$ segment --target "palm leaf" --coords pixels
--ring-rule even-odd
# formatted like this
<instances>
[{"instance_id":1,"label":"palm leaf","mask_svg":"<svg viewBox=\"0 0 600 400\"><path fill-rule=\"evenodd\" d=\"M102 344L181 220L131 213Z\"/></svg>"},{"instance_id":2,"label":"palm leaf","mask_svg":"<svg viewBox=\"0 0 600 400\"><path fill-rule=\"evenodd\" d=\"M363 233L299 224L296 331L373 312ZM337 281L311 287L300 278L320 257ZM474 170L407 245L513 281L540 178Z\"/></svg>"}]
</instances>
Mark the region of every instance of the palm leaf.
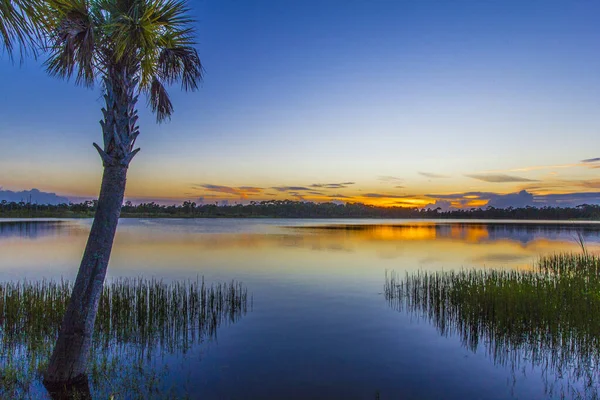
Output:
<instances>
[{"instance_id":1,"label":"palm leaf","mask_svg":"<svg viewBox=\"0 0 600 400\"><path fill-rule=\"evenodd\" d=\"M53 19L53 30L50 37L52 42L49 57L45 64L48 72L53 75L63 78L70 78L76 69L76 83L86 86L93 86L95 77L96 65L96 30L98 25L94 18L89 2L85 0L50 0Z\"/></svg>"},{"instance_id":2,"label":"palm leaf","mask_svg":"<svg viewBox=\"0 0 600 400\"><path fill-rule=\"evenodd\" d=\"M167 92L165 88L156 76L151 83L150 94L149 100L152 111L156 114L157 118L157 122L162 122L170 118L173 111L173 107L171 101Z\"/></svg>"},{"instance_id":3,"label":"palm leaf","mask_svg":"<svg viewBox=\"0 0 600 400\"><path fill-rule=\"evenodd\" d=\"M0 0L0 38L3 46L12 61L15 52L18 48L21 60L29 52L36 56L43 36L44 20L44 3L40 0Z\"/></svg>"},{"instance_id":4,"label":"palm leaf","mask_svg":"<svg viewBox=\"0 0 600 400\"><path fill-rule=\"evenodd\" d=\"M203 68L197 52L193 47L174 47L163 49L159 57L158 64L159 73L161 78L170 84L175 82L181 80L183 90L196 90L202 79L203 72Z\"/></svg>"}]
</instances>

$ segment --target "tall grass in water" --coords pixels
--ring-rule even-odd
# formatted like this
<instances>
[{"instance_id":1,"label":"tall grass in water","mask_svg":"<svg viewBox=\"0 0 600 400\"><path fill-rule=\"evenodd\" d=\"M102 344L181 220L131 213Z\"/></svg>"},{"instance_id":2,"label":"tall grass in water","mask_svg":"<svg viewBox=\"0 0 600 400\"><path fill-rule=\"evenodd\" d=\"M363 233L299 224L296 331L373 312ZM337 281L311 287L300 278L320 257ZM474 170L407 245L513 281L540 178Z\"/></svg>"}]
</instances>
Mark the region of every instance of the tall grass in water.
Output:
<instances>
[{"instance_id":1,"label":"tall grass in water","mask_svg":"<svg viewBox=\"0 0 600 400\"><path fill-rule=\"evenodd\" d=\"M172 282L168 284L158 280L134 279L117 279L106 283L102 295L96 320L92 353L90 364L93 384L97 386L111 381L114 374L122 374L123 362L134 364L140 373L145 361L150 361L155 352L164 353L185 352L194 344L215 337L219 326L224 323L233 323L246 314L248 307L248 290L240 283L234 281L224 284L206 285L203 279ZM27 397L28 389L34 381L40 378L59 330L72 288L70 281L43 281L0 282L0 398Z\"/></svg>"},{"instance_id":2,"label":"tall grass in water","mask_svg":"<svg viewBox=\"0 0 600 400\"><path fill-rule=\"evenodd\" d=\"M598 387L600 372L600 257L587 253L581 254L561 254L540 258L531 271L502 270L467 270L443 272L421 272L406 274L403 278L394 272L386 274L384 294L391 306L425 318L435 325L442 335L458 334L465 346L475 352L482 343L494 362L520 369L525 362L542 368L547 378L549 371L560 377L566 377L569 386L567 390L574 396L598 398Z\"/></svg>"}]
</instances>

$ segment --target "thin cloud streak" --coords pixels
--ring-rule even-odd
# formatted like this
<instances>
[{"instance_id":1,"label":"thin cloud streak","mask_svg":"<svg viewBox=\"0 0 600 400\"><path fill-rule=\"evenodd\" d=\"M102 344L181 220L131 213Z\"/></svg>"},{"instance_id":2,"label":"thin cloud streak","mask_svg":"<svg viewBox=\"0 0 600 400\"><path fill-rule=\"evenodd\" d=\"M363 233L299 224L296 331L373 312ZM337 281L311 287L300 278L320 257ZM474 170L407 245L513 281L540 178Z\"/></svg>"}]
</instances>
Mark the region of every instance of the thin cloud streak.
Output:
<instances>
[{"instance_id":1,"label":"thin cloud streak","mask_svg":"<svg viewBox=\"0 0 600 400\"><path fill-rule=\"evenodd\" d=\"M343 182L341 183L329 183L321 184L319 183L311 184L310 187L314 188L331 189L335 189L346 188L351 185L355 185L355 182Z\"/></svg>"},{"instance_id":2,"label":"thin cloud streak","mask_svg":"<svg viewBox=\"0 0 600 400\"><path fill-rule=\"evenodd\" d=\"M525 167L514 168L502 170L487 170L480 172L485 174L492 173L522 172L536 171L540 170L551 169L560 169L578 167L595 168L593 169L600 167L597 165L589 165L600 162L600 157L596 157L594 158L584 159L577 163L562 164L554 165L529 166Z\"/></svg>"},{"instance_id":3,"label":"thin cloud streak","mask_svg":"<svg viewBox=\"0 0 600 400\"><path fill-rule=\"evenodd\" d=\"M272 187L272 189L274 189L280 192L288 192L295 191L293 192L302 191L310 191L311 189L307 187L299 186L279 186L277 187Z\"/></svg>"},{"instance_id":4,"label":"thin cloud streak","mask_svg":"<svg viewBox=\"0 0 600 400\"><path fill-rule=\"evenodd\" d=\"M384 182L402 182L405 180L401 178L394 176L379 176L377 179Z\"/></svg>"},{"instance_id":5,"label":"thin cloud streak","mask_svg":"<svg viewBox=\"0 0 600 400\"><path fill-rule=\"evenodd\" d=\"M591 163L600 162L600 157L596 157L598 158L593 158L581 160L582 163Z\"/></svg>"},{"instance_id":6,"label":"thin cloud streak","mask_svg":"<svg viewBox=\"0 0 600 400\"><path fill-rule=\"evenodd\" d=\"M581 163L562 164L556 165L551 165L531 166L514 168L499 170L485 170L480 173L484 174L492 174L512 172L526 172L542 170L549 169L558 169L587 166Z\"/></svg>"},{"instance_id":7,"label":"thin cloud streak","mask_svg":"<svg viewBox=\"0 0 600 400\"><path fill-rule=\"evenodd\" d=\"M197 189L202 189L210 191L233 195L238 196L243 199L247 199L249 194L258 194L262 193L263 189L258 187L247 186L237 187L233 187L220 185L208 184L202 184L198 185L192 185L192 188Z\"/></svg>"},{"instance_id":8,"label":"thin cloud streak","mask_svg":"<svg viewBox=\"0 0 600 400\"><path fill-rule=\"evenodd\" d=\"M364 194L360 195L360 197L373 198L402 198L413 197L415 196L401 195L386 194L376 193L366 193L368 194Z\"/></svg>"},{"instance_id":9,"label":"thin cloud streak","mask_svg":"<svg viewBox=\"0 0 600 400\"><path fill-rule=\"evenodd\" d=\"M564 206L573 207L585 203L600 204L600 192L575 192L556 194L535 194L524 190L514 193L509 193L505 194L490 192L470 192L447 194L429 194L425 196L435 199L434 203L428 204L426 207L432 208L439 207L445 210L452 208L466 208L488 206L499 208L536 206L534 207L551 206Z\"/></svg>"},{"instance_id":10,"label":"thin cloud streak","mask_svg":"<svg viewBox=\"0 0 600 400\"><path fill-rule=\"evenodd\" d=\"M450 178L450 176L446 175L439 174L426 172L417 172L421 175L430 178L437 179L441 179Z\"/></svg>"},{"instance_id":11,"label":"thin cloud streak","mask_svg":"<svg viewBox=\"0 0 600 400\"><path fill-rule=\"evenodd\" d=\"M467 174L466 177L468 177L479 180L491 183L497 183L518 182L538 182L538 180L530 179L522 177L503 174Z\"/></svg>"}]
</instances>

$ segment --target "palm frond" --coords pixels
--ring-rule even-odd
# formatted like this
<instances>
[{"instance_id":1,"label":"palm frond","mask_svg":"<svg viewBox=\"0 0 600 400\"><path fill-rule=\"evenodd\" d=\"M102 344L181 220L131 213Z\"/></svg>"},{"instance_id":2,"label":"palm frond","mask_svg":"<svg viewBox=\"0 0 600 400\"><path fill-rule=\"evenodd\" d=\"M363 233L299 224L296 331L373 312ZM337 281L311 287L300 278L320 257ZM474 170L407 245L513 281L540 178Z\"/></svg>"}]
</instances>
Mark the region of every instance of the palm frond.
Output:
<instances>
[{"instance_id":1,"label":"palm frond","mask_svg":"<svg viewBox=\"0 0 600 400\"><path fill-rule=\"evenodd\" d=\"M168 94L164 86L156 76L152 81L150 89L149 97L149 101L152 111L156 114L158 123L164 122L165 120L169 119L173 111L173 106L170 99Z\"/></svg>"},{"instance_id":2,"label":"palm frond","mask_svg":"<svg viewBox=\"0 0 600 400\"><path fill-rule=\"evenodd\" d=\"M185 0L46 0L51 6L51 16L50 55L46 63L49 74L68 79L74 75L78 84L92 86L96 77L127 76L136 80L136 92L144 92L148 97L148 102L159 123L169 119L174 110L166 88L179 81L183 90L196 90L203 77L203 67L195 47L195 33Z\"/></svg>"},{"instance_id":3,"label":"palm frond","mask_svg":"<svg viewBox=\"0 0 600 400\"><path fill-rule=\"evenodd\" d=\"M98 25L94 18L89 2L85 0L50 0L54 20L51 35L52 44L49 57L45 64L48 72L52 75L69 79L76 69L76 83L86 86L93 86L95 77L96 64L95 66L97 41L95 29Z\"/></svg>"},{"instance_id":4,"label":"palm frond","mask_svg":"<svg viewBox=\"0 0 600 400\"><path fill-rule=\"evenodd\" d=\"M192 47L175 47L173 48L167 48L163 49L159 57L158 66L160 77L166 82L171 84L177 81L181 80L183 90L196 90L203 77L203 68L196 49Z\"/></svg>"},{"instance_id":5,"label":"palm frond","mask_svg":"<svg viewBox=\"0 0 600 400\"><path fill-rule=\"evenodd\" d=\"M4 50L6 51L10 59L14 61L14 53L18 49L21 61L29 51L36 57L43 35L44 3L40 0L2 0L0 3L0 36Z\"/></svg>"},{"instance_id":6,"label":"palm frond","mask_svg":"<svg viewBox=\"0 0 600 400\"><path fill-rule=\"evenodd\" d=\"M180 30L185 28L194 22L193 18L188 17L189 13L189 10L184 1L178 0L152 0L152 4L149 8L150 13L149 17L158 24L171 30Z\"/></svg>"}]
</instances>

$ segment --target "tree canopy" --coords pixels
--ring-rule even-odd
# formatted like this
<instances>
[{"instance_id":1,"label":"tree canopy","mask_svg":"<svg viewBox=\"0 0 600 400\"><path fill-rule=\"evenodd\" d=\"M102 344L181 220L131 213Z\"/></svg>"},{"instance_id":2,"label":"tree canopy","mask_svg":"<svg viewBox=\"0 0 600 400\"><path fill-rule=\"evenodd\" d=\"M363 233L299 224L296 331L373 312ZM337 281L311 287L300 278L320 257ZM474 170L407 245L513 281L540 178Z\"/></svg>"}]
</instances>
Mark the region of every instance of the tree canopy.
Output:
<instances>
[{"instance_id":1,"label":"tree canopy","mask_svg":"<svg viewBox=\"0 0 600 400\"><path fill-rule=\"evenodd\" d=\"M196 90L202 79L203 69L195 45L193 22L184 1L174 0L48 0L50 54L46 64L48 72L52 75L68 79L74 76L77 84L90 87L99 81L106 86L106 79L113 79L121 73L133 78L138 91L147 95L149 104L159 123L169 118L174 110L166 87L180 81L183 90Z\"/></svg>"},{"instance_id":2,"label":"tree canopy","mask_svg":"<svg viewBox=\"0 0 600 400\"><path fill-rule=\"evenodd\" d=\"M121 217L179 217L198 218L227 217L238 218L384 218L487 219L544 220L600 220L600 205L592 205L584 204L577 207L550 207L496 208L492 207L442 211L438 209L425 209L394 207L380 207L356 203L341 204L329 203L318 203L284 200L273 200L269 201L252 202L248 204L219 205L215 203L209 204L197 204L191 201L186 201L178 205L164 205L152 202L135 205L127 201L122 209ZM96 208L97 201L88 201L76 204L45 205L22 202L5 202L0 202L0 217L91 217Z\"/></svg>"}]
</instances>

